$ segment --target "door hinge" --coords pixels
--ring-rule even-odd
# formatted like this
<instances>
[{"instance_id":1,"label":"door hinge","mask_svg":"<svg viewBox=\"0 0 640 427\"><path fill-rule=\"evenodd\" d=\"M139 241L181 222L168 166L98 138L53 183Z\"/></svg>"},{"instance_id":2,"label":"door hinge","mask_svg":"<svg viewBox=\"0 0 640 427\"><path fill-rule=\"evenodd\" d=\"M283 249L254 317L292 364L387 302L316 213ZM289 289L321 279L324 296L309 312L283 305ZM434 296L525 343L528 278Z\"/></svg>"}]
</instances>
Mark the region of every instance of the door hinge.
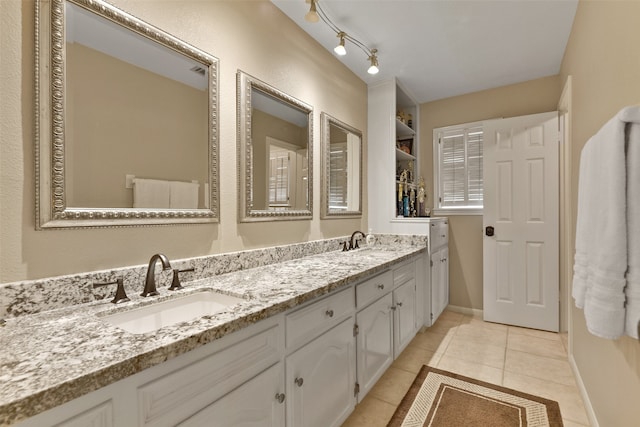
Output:
<instances>
[{"instance_id":1,"label":"door hinge","mask_svg":"<svg viewBox=\"0 0 640 427\"><path fill-rule=\"evenodd\" d=\"M431 321L433 321L433 317L434 317L432 312L431 314L430 312L430 317Z\"/></svg>"},{"instance_id":2,"label":"door hinge","mask_svg":"<svg viewBox=\"0 0 640 427\"><path fill-rule=\"evenodd\" d=\"M358 382L356 382L354 388L354 396L357 396L359 394L360 390L360 386Z\"/></svg>"},{"instance_id":3,"label":"door hinge","mask_svg":"<svg viewBox=\"0 0 640 427\"><path fill-rule=\"evenodd\" d=\"M359 333L359 326L356 324L354 324L353 331L353 335L354 337L358 335Z\"/></svg>"},{"instance_id":4,"label":"door hinge","mask_svg":"<svg viewBox=\"0 0 640 427\"><path fill-rule=\"evenodd\" d=\"M431 259L430 261L430 265L432 268L433 264L433 262Z\"/></svg>"}]
</instances>

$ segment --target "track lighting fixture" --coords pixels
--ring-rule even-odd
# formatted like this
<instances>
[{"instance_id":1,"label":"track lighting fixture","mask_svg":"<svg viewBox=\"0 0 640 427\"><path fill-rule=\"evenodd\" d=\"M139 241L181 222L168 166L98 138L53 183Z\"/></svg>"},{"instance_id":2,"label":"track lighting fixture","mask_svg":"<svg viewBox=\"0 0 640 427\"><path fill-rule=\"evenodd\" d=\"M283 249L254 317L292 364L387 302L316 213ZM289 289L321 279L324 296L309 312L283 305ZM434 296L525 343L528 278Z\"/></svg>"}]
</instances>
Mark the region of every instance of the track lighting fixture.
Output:
<instances>
[{"instance_id":1,"label":"track lighting fixture","mask_svg":"<svg viewBox=\"0 0 640 427\"><path fill-rule=\"evenodd\" d=\"M370 66L368 69L368 73L374 75L378 73L379 72L377 56L377 49L372 49L371 51L371 55L369 56Z\"/></svg>"},{"instance_id":2,"label":"track lighting fixture","mask_svg":"<svg viewBox=\"0 0 640 427\"><path fill-rule=\"evenodd\" d=\"M339 55L342 56L346 55L345 41L345 37L346 33L342 32L340 32L336 35L338 36L340 40L338 45L334 48L334 52Z\"/></svg>"},{"instance_id":3,"label":"track lighting fixture","mask_svg":"<svg viewBox=\"0 0 640 427\"><path fill-rule=\"evenodd\" d=\"M378 64L377 49L370 49L360 41L346 33L334 24L326 14L322 8L319 0L306 0L307 3L310 3L310 7L309 11L304 18L307 22L315 23L321 20L334 31L339 39L338 45L334 48L334 52L338 55L342 56L346 55L345 40L347 40L358 47L367 55L370 65L368 69L368 73L373 75L379 72Z\"/></svg>"}]
</instances>

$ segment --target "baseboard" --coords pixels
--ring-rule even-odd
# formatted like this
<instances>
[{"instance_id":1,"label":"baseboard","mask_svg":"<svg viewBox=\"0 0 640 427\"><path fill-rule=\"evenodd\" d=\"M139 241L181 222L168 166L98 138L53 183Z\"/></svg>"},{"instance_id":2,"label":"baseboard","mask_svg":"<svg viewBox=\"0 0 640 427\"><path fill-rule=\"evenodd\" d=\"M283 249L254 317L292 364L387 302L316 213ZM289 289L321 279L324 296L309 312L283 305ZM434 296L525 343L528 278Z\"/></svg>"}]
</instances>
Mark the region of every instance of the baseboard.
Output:
<instances>
[{"instance_id":1,"label":"baseboard","mask_svg":"<svg viewBox=\"0 0 640 427\"><path fill-rule=\"evenodd\" d=\"M591 426L594 427L600 427L596 417L594 410L592 406L585 386L582 379L578 368L574 358L572 354L569 354L568 359L576 380L577 386L583 400L585 409Z\"/></svg>"},{"instance_id":2,"label":"baseboard","mask_svg":"<svg viewBox=\"0 0 640 427\"><path fill-rule=\"evenodd\" d=\"M461 313L463 314L481 318L483 317L483 310L478 309L474 309L466 307L457 306L453 305L449 305L448 304L447 309L454 312Z\"/></svg>"}]
</instances>

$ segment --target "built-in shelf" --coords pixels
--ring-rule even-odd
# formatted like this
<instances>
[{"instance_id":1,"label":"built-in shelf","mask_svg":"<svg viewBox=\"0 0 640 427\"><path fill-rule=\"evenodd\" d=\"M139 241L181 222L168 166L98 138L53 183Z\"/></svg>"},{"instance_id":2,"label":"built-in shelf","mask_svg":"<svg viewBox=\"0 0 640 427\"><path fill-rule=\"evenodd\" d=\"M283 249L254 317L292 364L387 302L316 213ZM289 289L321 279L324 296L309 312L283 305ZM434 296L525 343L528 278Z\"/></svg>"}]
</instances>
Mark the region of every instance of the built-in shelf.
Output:
<instances>
[{"instance_id":1,"label":"built-in shelf","mask_svg":"<svg viewBox=\"0 0 640 427\"><path fill-rule=\"evenodd\" d=\"M399 139L405 138L407 137L411 137L415 135L415 131L401 121L397 119L396 120L396 138Z\"/></svg>"},{"instance_id":2,"label":"built-in shelf","mask_svg":"<svg viewBox=\"0 0 640 427\"><path fill-rule=\"evenodd\" d=\"M396 159L399 160L416 160L416 157L401 150L397 148L396 149Z\"/></svg>"}]
</instances>

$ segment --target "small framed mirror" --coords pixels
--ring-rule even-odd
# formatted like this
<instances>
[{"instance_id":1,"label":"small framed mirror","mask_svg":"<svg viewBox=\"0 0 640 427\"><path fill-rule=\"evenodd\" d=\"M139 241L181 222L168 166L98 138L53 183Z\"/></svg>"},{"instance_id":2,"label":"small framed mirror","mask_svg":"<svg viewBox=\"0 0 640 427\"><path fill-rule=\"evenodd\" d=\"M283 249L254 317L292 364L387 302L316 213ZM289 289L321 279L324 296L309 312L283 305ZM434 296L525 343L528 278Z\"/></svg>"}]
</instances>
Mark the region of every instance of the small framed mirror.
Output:
<instances>
[{"instance_id":1,"label":"small framed mirror","mask_svg":"<svg viewBox=\"0 0 640 427\"><path fill-rule=\"evenodd\" d=\"M218 59L141 20L101 0L38 0L36 10L36 83L38 88L36 102L37 125L36 130L36 202L37 228L91 227L218 222Z\"/></svg>"},{"instance_id":2,"label":"small framed mirror","mask_svg":"<svg viewBox=\"0 0 640 427\"><path fill-rule=\"evenodd\" d=\"M313 110L311 106L239 70L237 75L238 105L238 145L240 222L312 219L312 197Z\"/></svg>"},{"instance_id":3,"label":"small framed mirror","mask_svg":"<svg viewBox=\"0 0 640 427\"><path fill-rule=\"evenodd\" d=\"M323 112L321 116L322 138L322 169L321 218L332 218L360 217L362 213L362 132L350 126Z\"/></svg>"}]
</instances>

